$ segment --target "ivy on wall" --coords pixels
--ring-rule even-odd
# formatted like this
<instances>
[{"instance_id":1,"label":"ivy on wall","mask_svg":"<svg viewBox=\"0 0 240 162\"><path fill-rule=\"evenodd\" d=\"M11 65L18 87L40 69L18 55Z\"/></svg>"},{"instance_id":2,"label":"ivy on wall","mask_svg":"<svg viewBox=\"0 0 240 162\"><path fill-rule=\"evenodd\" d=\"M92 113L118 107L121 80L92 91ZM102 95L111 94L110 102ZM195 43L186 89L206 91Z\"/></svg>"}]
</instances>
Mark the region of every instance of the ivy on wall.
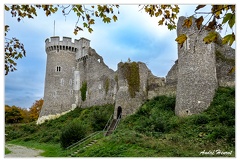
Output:
<instances>
[{"instance_id":1,"label":"ivy on wall","mask_svg":"<svg viewBox=\"0 0 240 162\"><path fill-rule=\"evenodd\" d=\"M129 93L132 99L133 98L134 98L136 94L136 92L139 92L140 82L139 69L139 67L138 63L135 62L129 63L130 62L122 64L122 68L124 77L127 79L128 85L129 86L128 89Z\"/></svg>"},{"instance_id":2,"label":"ivy on wall","mask_svg":"<svg viewBox=\"0 0 240 162\"><path fill-rule=\"evenodd\" d=\"M110 82L109 83L109 78L106 78L104 82L105 95L106 94L107 94L109 90L109 86Z\"/></svg>"},{"instance_id":3,"label":"ivy on wall","mask_svg":"<svg viewBox=\"0 0 240 162\"><path fill-rule=\"evenodd\" d=\"M85 80L82 84L81 89L80 87L82 101L85 101L86 99L87 86L87 82Z\"/></svg>"}]
</instances>

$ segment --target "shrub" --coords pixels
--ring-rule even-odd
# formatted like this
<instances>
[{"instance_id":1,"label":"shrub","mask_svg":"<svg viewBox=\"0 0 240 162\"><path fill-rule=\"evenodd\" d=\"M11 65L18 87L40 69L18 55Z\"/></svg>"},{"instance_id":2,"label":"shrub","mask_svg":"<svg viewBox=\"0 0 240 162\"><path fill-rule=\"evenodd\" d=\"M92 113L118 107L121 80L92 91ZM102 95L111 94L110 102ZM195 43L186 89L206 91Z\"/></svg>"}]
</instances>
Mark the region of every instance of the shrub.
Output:
<instances>
[{"instance_id":1,"label":"shrub","mask_svg":"<svg viewBox=\"0 0 240 162\"><path fill-rule=\"evenodd\" d=\"M86 129L82 124L82 123L75 121L74 121L68 125L64 127L61 133L60 138L61 147L66 148L76 142L84 138L86 134Z\"/></svg>"},{"instance_id":2,"label":"shrub","mask_svg":"<svg viewBox=\"0 0 240 162\"><path fill-rule=\"evenodd\" d=\"M196 115L193 115L192 117L193 123L197 125L206 124L208 123L210 119L209 118L206 114L200 114Z\"/></svg>"},{"instance_id":3,"label":"shrub","mask_svg":"<svg viewBox=\"0 0 240 162\"><path fill-rule=\"evenodd\" d=\"M37 130L36 125L35 126L32 122L31 124L26 124L22 126L22 127L24 131L29 133L33 133Z\"/></svg>"},{"instance_id":4,"label":"shrub","mask_svg":"<svg viewBox=\"0 0 240 162\"><path fill-rule=\"evenodd\" d=\"M109 117L106 111L104 112L100 112L99 110L97 111L95 110L92 115L91 120L92 118L91 123L91 124L93 131L98 131L103 130L103 129L107 122L110 116Z\"/></svg>"}]
</instances>

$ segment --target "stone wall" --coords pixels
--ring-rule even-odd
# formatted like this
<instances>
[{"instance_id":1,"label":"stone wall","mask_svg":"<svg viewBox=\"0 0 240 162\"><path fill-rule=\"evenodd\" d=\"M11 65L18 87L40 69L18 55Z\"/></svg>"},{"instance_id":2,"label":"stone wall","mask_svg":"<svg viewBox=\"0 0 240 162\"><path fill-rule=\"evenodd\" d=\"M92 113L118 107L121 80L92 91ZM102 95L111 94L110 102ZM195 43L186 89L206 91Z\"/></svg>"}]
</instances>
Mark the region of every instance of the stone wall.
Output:
<instances>
[{"instance_id":1,"label":"stone wall","mask_svg":"<svg viewBox=\"0 0 240 162\"><path fill-rule=\"evenodd\" d=\"M82 86L83 82L87 82L87 93L86 100L82 102L81 93L79 93L79 106L83 107L87 107L96 105L113 104L114 102L114 98L116 93L115 86L116 84L114 76L115 76L115 72L106 65L103 61L102 57L98 55L94 49L90 48L89 50L89 54L88 58L85 59L87 60L81 60L79 63L80 76L81 80L80 82L80 86Z\"/></svg>"},{"instance_id":2,"label":"stone wall","mask_svg":"<svg viewBox=\"0 0 240 162\"><path fill-rule=\"evenodd\" d=\"M63 112L68 110L72 107L73 99L73 90L72 86L73 80L73 69L75 69L75 65L76 65L74 52L70 51L61 50L57 51L58 50L51 50L53 51L48 51L47 62L46 67L47 65L46 72L45 81L44 98L44 102L42 110L39 117L51 114L55 114Z\"/></svg>"},{"instance_id":3,"label":"stone wall","mask_svg":"<svg viewBox=\"0 0 240 162\"><path fill-rule=\"evenodd\" d=\"M114 118L117 118L117 111L120 106L122 110L122 117L135 113L137 110L147 98L147 82L148 78L149 70L145 64L141 62L123 63L122 62L118 64L118 71L117 69L118 75L117 74L118 80L118 89L116 94L115 105ZM131 87L130 87L128 79L132 79L127 76L130 72L131 66L132 64L137 65L138 69L129 77L134 77L136 82L140 81L138 82L140 83L134 83L138 85L139 85L136 91L134 96L131 96L130 91ZM135 78L139 76L139 80Z\"/></svg>"},{"instance_id":4,"label":"stone wall","mask_svg":"<svg viewBox=\"0 0 240 162\"><path fill-rule=\"evenodd\" d=\"M178 59L169 71L166 77L155 77L143 62L130 62L124 63L120 62L116 73L105 64L102 57L96 53L96 51L90 47L90 40L83 38L72 42L71 38L65 37L61 40L57 37L52 37L45 40L46 46L47 58L44 95L44 103L37 123L42 123L43 121L57 117L77 107L85 107L108 104L115 104L114 118L117 118L119 107L121 108L123 117L135 113L138 109L147 99L151 99L156 96L163 95L176 96L176 104L175 111L176 115L183 116L198 113L206 109L210 104L218 86L235 86L235 73L228 73L235 65L235 50L227 45L221 45L219 34L219 39L216 43L204 44L203 39L209 32L204 30L198 33L195 25L189 28L181 27L186 17L180 17L178 23L177 34L186 34L188 37L182 48L178 47ZM86 82L87 86L86 92L86 100L83 99L80 90Z\"/></svg>"},{"instance_id":5,"label":"stone wall","mask_svg":"<svg viewBox=\"0 0 240 162\"><path fill-rule=\"evenodd\" d=\"M215 43L215 49L214 49L216 61L216 69L218 85L221 86L231 86L231 87L235 86L235 70L233 73L229 73L231 69L235 66L235 49L234 49L227 45L222 45L220 41L221 37L222 36L218 35L219 40ZM176 60L175 63L169 71L166 77L166 86L172 86L177 85L178 77L177 78L178 68L178 60Z\"/></svg>"},{"instance_id":6,"label":"stone wall","mask_svg":"<svg viewBox=\"0 0 240 162\"><path fill-rule=\"evenodd\" d=\"M219 86L235 86L235 70L233 73L229 73L231 70L235 65L235 50L229 46L227 45L221 45L219 42L216 46L215 52L216 58L216 63L217 77ZM220 38L220 35L219 36Z\"/></svg>"},{"instance_id":7,"label":"stone wall","mask_svg":"<svg viewBox=\"0 0 240 162\"><path fill-rule=\"evenodd\" d=\"M185 42L182 48L178 45L178 77L176 97L176 104L175 111L176 115L180 116L184 116L199 113L206 109L210 104L214 96L216 90L218 86L216 70L215 43L207 44L204 43L203 39L209 32L203 29L200 33L194 23L190 28L182 27L185 17L180 17L177 26L177 35L186 34L188 38ZM196 22L193 17L193 22Z\"/></svg>"}]
</instances>

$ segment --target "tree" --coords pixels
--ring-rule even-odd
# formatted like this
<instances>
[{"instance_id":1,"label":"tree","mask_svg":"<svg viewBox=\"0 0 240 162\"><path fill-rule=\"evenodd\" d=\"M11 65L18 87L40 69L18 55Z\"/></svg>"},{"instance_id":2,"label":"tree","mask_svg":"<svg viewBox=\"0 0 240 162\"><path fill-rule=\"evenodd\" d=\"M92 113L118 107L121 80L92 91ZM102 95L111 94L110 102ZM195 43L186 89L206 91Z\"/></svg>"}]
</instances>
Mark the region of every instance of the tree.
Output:
<instances>
[{"instance_id":1,"label":"tree","mask_svg":"<svg viewBox=\"0 0 240 162\"><path fill-rule=\"evenodd\" d=\"M5 123L12 123L10 124L15 123L20 123L23 119L23 117L21 113L21 109L19 107L13 106L11 107L7 105L5 105Z\"/></svg>"},{"instance_id":2,"label":"tree","mask_svg":"<svg viewBox=\"0 0 240 162\"><path fill-rule=\"evenodd\" d=\"M43 101L44 103L43 99L39 99L41 100L36 100L31 107L29 111L29 115L30 121L36 121L38 118L43 105Z\"/></svg>"},{"instance_id":3,"label":"tree","mask_svg":"<svg viewBox=\"0 0 240 162\"><path fill-rule=\"evenodd\" d=\"M17 21L21 21L24 18L28 18L33 19L37 14L37 9L44 11L46 16L56 13L60 9L63 15L64 16L68 16L70 12L74 12L76 15L76 23L75 27L73 31L75 35L80 31L87 29L90 34L93 30L92 25L96 24L94 19L99 18L105 23L112 23L112 19L115 23L118 19L116 15L116 11L119 15L119 5L83 5L78 5L5 5L5 11L11 12L12 16L13 17L17 18ZM217 40L215 31L219 31L222 30L222 26L226 25L232 29L235 24L235 5L212 5L211 11L207 12L198 12L198 10L205 8L206 5L198 5L196 9L194 14L186 19L183 26L189 28L192 24L196 23L199 30L200 31L204 29L210 30L209 35L206 36L203 41L208 44ZM140 5L138 6L152 17L154 16L159 18L158 25L166 25L170 31L176 29L176 22L178 13L180 9L178 5ZM8 25L5 25L5 76L9 72L15 71L17 63L15 61L21 57L26 56L26 52L22 43L16 38L7 38L7 33L10 28ZM222 44L228 44L231 46L235 40L235 35L232 30L232 34L225 35L222 40ZM176 38L177 43L181 45L184 43L187 38L187 36L183 34ZM201 15L210 15L210 17L207 22L208 23L202 24L205 18ZM192 22L192 16L199 16L195 22ZM82 20L81 26L79 26L79 21Z\"/></svg>"}]
</instances>

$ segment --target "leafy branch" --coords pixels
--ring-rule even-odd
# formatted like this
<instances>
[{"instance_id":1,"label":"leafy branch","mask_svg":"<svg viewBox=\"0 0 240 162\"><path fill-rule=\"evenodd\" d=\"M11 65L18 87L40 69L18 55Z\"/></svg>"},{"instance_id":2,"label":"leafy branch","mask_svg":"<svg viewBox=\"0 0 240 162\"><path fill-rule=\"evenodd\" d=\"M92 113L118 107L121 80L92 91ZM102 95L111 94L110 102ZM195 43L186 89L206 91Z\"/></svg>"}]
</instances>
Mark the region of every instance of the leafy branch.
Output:
<instances>
[{"instance_id":1,"label":"leafy branch","mask_svg":"<svg viewBox=\"0 0 240 162\"><path fill-rule=\"evenodd\" d=\"M183 27L190 28L192 25L192 18L194 15L203 14L212 15L204 25L202 24L204 20L203 16L200 17L195 20L196 25L200 33L203 29L210 31L206 37L202 40L207 44L218 41L217 40L217 33L214 31L220 31L222 30L222 26L228 23L228 26L232 29L235 24L235 5L212 5L212 7L211 12L196 12L200 9L205 7L207 5L198 5L195 10L195 12L196 13L184 20L184 22ZM233 31L232 30L232 34L225 35L223 39L222 37L222 44L227 44L231 46L235 40L235 35ZM176 38L175 41L177 41L181 48L183 44L187 38L188 37L184 34L186 36L181 35ZM223 19L222 22L218 22L222 19ZM225 11L225 14L223 14L223 11Z\"/></svg>"},{"instance_id":2,"label":"leafy branch","mask_svg":"<svg viewBox=\"0 0 240 162\"><path fill-rule=\"evenodd\" d=\"M109 23L113 20L115 22L117 21L117 17L114 13L114 8L116 9L119 9L119 5L101 5L93 6L95 5L90 6L84 5L76 5L66 6L62 5L62 12L64 16L69 15L72 10L76 15L78 17L75 25L74 34L77 35L79 31L83 30L83 28L86 28L90 34L93 30L92 25L95 24L95 19L93 18L101 18L104 23ZM82 26L79 26L78 24L80 19L82 19ZM118 14L119 14L119 10L118 10ZM70 10L69 8L70 6Z\"/></svg>"},{"instance_id":3,"label":"leafy branch","mask_svg":"<svg viewBox=\"0 0 240 162\"><path fill-rule=\"evenodd\" d=\"M156 16L154 17L158 17L161 19L158 21L158 25L163 25L163 24L167 26L169 30L171 30L176 29L176 25L175 21L177 18L177 14L179 13L179 9L178 5L143 5L140 10L140 11L144 9L144 11L150 15L150 17ZM139 7L141 6L140 4Z\"/></svg>"}]
</instances>

